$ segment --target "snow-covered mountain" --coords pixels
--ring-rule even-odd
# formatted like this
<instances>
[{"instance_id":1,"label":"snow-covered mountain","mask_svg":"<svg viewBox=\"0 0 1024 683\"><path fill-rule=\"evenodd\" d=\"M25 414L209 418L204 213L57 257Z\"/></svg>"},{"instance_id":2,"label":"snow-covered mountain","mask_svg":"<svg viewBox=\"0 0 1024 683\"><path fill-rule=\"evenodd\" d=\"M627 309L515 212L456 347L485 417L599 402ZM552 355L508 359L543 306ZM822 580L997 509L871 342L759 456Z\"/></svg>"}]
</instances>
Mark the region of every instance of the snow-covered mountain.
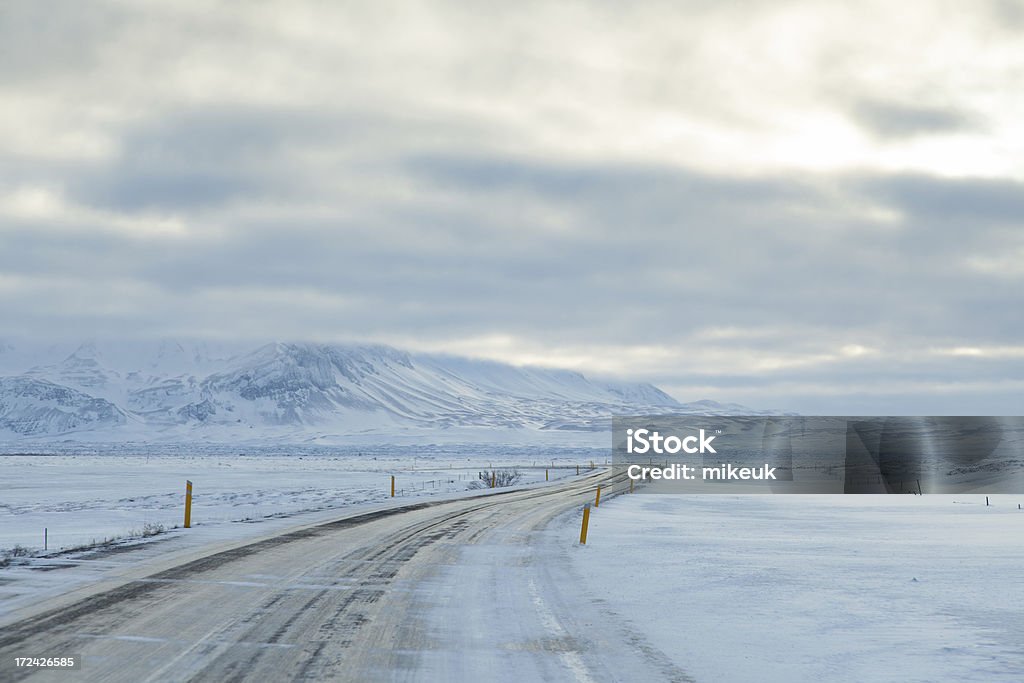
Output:
<instances>
[{"instance_id":1,"label":"snow-covered mountain","mask_svg":"<svg viewBox=\"0 0 1024 683\"><path fill-rule=\"evenodd\" d=\"M91 396L75 389L27 376L15 377L0 377L0 430L28 436L57 434L103 427L112 427L125 424L126 416L122 410L109 401Z\"/></svg>"},{"instance_id":2,"label":"snow-covered mountain","mask_svg":"<svg viewBox=\"0 0 1024 683\"><path fill-rule=\"evenodd\" d=\"M651 384L597 381L573 371L526 367L440 355L412 354L384 346L274 343L252 350L198 343L159 342L155 343L121 343L21 348L0 342L0 436L3 440L65 438L96 440L227 441L268 438L327 439L336 436L450 430L523 430L534 433L608 431L612 413L667 412L715 412L712 402L683 405Z\"/></svg>"}]
</instances>

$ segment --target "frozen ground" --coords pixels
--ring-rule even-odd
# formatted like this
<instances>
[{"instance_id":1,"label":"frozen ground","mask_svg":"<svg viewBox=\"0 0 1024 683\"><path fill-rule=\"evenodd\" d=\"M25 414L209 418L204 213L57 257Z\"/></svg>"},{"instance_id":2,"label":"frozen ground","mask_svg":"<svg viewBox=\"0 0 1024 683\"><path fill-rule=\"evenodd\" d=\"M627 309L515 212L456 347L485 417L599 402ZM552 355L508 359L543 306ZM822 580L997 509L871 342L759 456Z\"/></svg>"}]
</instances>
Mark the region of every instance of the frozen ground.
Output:
<instances>
[{"instance_id":1,"label":"frozen ground","mask_svg":"<svg viewBox=\"0 0 1024 683\"><path fill-rule=\"evenodd\" d=\"M445 558L413 553L418 582L396 584L394 602L423 612L416 673L423 679L476 680L506 671L508 681L524 671L521 659L549 680L842 681L1024 681L1024 526L1023 496L985 496L633 495L606 496L592 515L588 546L578 546L579 505L563 514L549 506L567 504L561 496L542 505L532 498L474 512L475 525L456 514L446 521L454 536L434 549ZM336 517L339 510L378 509L420 496L462 497L478 469L518 465L536 482L554 457L553 478L575 475L574 459L587 464L586 453L418 451L422 456L384 449L372 453L234 454L92 455L0 456L0 548L18 543L38 547L41 526L49 525L57 546L63 529L74 539L120 535L149 523L180 524L183 479L196 483L195 529L159 534L142 551L63 554L0 570L0 616L70 589L114 580L134 564L156 563L189 553ZM416 523L417 515L386 517L385 531ZM386 491L393 471L407 497L392 502ZM250 580L228 575L228 585ZM313 562L305 572L322 572Z\"/></svg>"},{"instance_id":2,"label":"frozen ground","mask_svg":"<svg viewBox=\"0 0 1024 683\"><path fill-rule=\"evenodd\" d=\"M35 455L0 455L0 551L19 545L35 551L42 551L44 528L48 529L48 549L58 550L124 536L140 535L147 525L169 529L182 524L185 481L194 482L192 518L194 527L231 524L230 535L250 533L240 528L270 518L389 500L390 475L396 475L397 497L432 496L466 491L481 469L515 467L523 474L522 484L544 480L544 467L551 467L551 479L566 475L572 462L584 463L595 457L590 451L562 451L512 450L501 453L478 449L423 449L416 453L400 449L333 451L315 448L297 451L244 454L229 451L197 456L169 450L147 455L124 450L102 454L83 451L67 454Z\"/></svg>"},{"instance_id":3,"label":"frozen ground","mask_svg":"<svg viewBox=\"0 0 1024 683\"><path fill-rule=\"evenodd\" d=\"M601 603L602 618L660 650L697 681L1024 681L1024 511L1017 510L1024 497L997 496L987 508L984 496L690 496L637 494L611 498L592 514L588 545L568 550L572 572L580 580L580 600ZM572 513L548 532L552 542L564 546L565 536L578 529L579 513Z\"/></svg>"},{"instance_id":4,"label":"frozen ground","mask_svg":"<svg viewBox=\"0 0 1024 683\"><path fill-rule=\"evenodd\" d=\"M423 498L457 498L482 492L469 487L481 470L517 468L523 476L519 487L544 481L547 467L552 484L575 473L577 461L586 471L591 459L598 460L605 451L576 450L499 449L425 446L414 450L383 446L362 450L309 448L232 450L224 448L204 455L185 455L178 447L154 448L152 455L141 455L131 449L105 447L101 453L77 446L70 454L0 456L0 616L80 586L103 582L125 564L155 561L269 535L301 525L330 521L340 514L376 510ZM185 479L193 481L192 530L182 528ZM15 546L26 548L30 555L11 558L10 567L1 564ZM148 526L165 529L153 537L139 538ZM390 498L390 475L396 475L396 498ZM48 552L43 552L43 529L48 529ZM103 545L105 539L120 539L116 543Z\"/></svg>"}]
</instances>

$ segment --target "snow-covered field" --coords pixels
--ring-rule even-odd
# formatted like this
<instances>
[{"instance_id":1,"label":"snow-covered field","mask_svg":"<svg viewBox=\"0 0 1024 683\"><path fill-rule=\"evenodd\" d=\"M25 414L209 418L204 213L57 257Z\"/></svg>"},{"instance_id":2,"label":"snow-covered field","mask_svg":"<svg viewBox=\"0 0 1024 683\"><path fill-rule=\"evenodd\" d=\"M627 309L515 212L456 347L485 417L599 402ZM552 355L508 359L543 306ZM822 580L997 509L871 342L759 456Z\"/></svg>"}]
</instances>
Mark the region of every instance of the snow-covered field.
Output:
<instances>
[{"instance_id":1,"label":"snow-covered field","mask_svg":"<svg viewBox=\"0 0 1024 683\"><path fill-rule=\"evenodd\" d=\"M50 551L103 541L110 538L141 535L148 526L169 529L182 524L185 480L193 481L192 520L194 527L231 524L235 534L247 533L239 528L269 518L390 500L390 475L396 475L397 497L431 496L466 491L482 469L516 467L523 476L521 484L545 480L545 467L551 467L551 479L567 475L571 463L585 463L597 456L589 451L509 449L499 453L483 449L404 449L387 447L367 450L298 449L287 455L275 451L244 455L235 450L191 456L170 448L147 455L124 451L39 455L0 455L0 551L19 545L38 552L43 549L45 527Z\"/></svg>"},{"instance_id":2,"label":"snow-covered field","mask_svg":"<svg viewBox=\"0 0 1024 683\"><path fill-rule=\"evenodd\" d=\"M611 498L592 514L587 546L577 546L569 554L585 595L604 602L605 619L636 632L699 681L1024 681L1024 511L1017 510L1024 496L994 496L988 508L984 496L690 496L634 494ZM561 536L578 534L579 513L562 517Z\"/></svg>"},{"instance_id":3,"label":"snow-covered field","mask_svg":"<svg viewBox=\"0 0 1024 683\"><path fill-rule=\"evenodd\" d=\"M459 571L517 571L538 593L508 597L523 630L539 604L553 605L579 622L547 630L604 649L617 666L645 656L660 657L659 670L679 669L698 681L1024 681L1024 543L1024 496L983 496L643 495L607 496L592 514L587 546L577 546L579 509L563 515L527 544L467 546ZM193 456L177 451L91 453L85 450L51 455L0 455L0 547L41 548L43 527L49 528L51 550L141 531L146 524L172 527L181 523L184 481L194 482L193 531L159 534L155 554L255 536L334 515L337 508L366 509L393 504L388 494L391 473L398 477L399 498L464 495L480 469L520 467L525 483L543 481L546 466L554 478L575 475L575 463L600 462L600 451L558 451L385 447L368 451L216 452ZM115 557L75 553L8 568L0 597L0 613L104 576ZM585 672L586 647L564 655ZM61 572L37 571L50 563L74 566ZM479 637L504 643L490 631ZM527 537L515 528L502 533Z\"/></svg>"}]
</instances>

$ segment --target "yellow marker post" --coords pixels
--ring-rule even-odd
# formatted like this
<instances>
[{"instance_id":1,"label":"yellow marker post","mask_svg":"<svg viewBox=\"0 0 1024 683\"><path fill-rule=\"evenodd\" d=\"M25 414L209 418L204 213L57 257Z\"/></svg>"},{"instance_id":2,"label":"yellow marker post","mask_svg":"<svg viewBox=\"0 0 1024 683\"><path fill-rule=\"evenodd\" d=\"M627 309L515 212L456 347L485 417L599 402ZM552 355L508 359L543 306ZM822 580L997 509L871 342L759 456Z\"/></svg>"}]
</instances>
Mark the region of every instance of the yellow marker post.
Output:
<instances>
[{"instance_id":1,"label":"yellow marker post","mask_svg":"<svg viewBox=\"0 0 1024 683\"><path fill-rule=\"evenodd\" d=\"M597 487L594 507L599 507L599 504L601 492L601 487L599 484Z\"/></svg>"},{"instance_id":2,"label":"yellow marker post","mask_svg":"<svg viewBox=\"0 0 1024 683\"><path fill-rule=\"evenodd\" d=\"M391 474L391 497L395 497L395 476Z\"/></svg>"},{"instance_id":3,"label":"yellow marker post","mask_svg":"<svg viewBox=\"0 0 1024 683\"><path fill-rule=\"evenodd\" d=\"M549 474L547 468L545 471L545 480L548 481L549 481Z\"/></svg>"},{"instance_id":4,"label":"yellow marker post","mask_svg":"<svg viewBox=\"0 0 1024 683\"><path fill-rule=\"evenodd\" d=\"M192 482L187 479L186 486L185 508L184 513L184 528L190 528L191 524L192 487Z\"/></svg>"},{"instance_id":5,"label":"yellow marker post","mask_svg":"<svg viewBox=\"0 0 1024 683\"><path fill-rule=\"evenodd\" d=\"M492 475L491 488L495 488L496 486L496 471L492 471Z\"/></svg>"},{"instance_id":6,"label":"yellow marker post","mask_svg":"<svg viewBox=\"0 0 1024 683\"><path fill-rule=\"evenodd\" d=\"M580 544L586 544L590 511L590 505L586 504L583 511L582 523L580 537Z\"/></svg>"}]
</instances>

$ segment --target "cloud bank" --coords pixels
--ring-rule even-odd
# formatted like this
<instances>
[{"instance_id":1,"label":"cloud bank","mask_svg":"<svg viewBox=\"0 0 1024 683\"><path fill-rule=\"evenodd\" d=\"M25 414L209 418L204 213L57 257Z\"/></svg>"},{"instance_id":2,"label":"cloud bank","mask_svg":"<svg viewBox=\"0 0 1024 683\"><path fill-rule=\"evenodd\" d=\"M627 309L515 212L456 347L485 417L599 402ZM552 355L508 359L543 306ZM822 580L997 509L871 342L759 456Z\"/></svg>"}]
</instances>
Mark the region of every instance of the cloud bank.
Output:
<instances>
[{"instance_id":1,"label":"cloud bank","mask_svg":"<svg viewBox=\"0 0 1024 683\"><path fill-rule=\"evenodd\" d=\"M1019 6L1008 1L967 6L824 3L481 3L176 2L6 3L0 16L0 335L41 339L85 336L267 338L371 341L652 380L684 401L705 397L814 413L1018 413L1024 393L1024 149Z\"/></svg>"}]
</instances>

